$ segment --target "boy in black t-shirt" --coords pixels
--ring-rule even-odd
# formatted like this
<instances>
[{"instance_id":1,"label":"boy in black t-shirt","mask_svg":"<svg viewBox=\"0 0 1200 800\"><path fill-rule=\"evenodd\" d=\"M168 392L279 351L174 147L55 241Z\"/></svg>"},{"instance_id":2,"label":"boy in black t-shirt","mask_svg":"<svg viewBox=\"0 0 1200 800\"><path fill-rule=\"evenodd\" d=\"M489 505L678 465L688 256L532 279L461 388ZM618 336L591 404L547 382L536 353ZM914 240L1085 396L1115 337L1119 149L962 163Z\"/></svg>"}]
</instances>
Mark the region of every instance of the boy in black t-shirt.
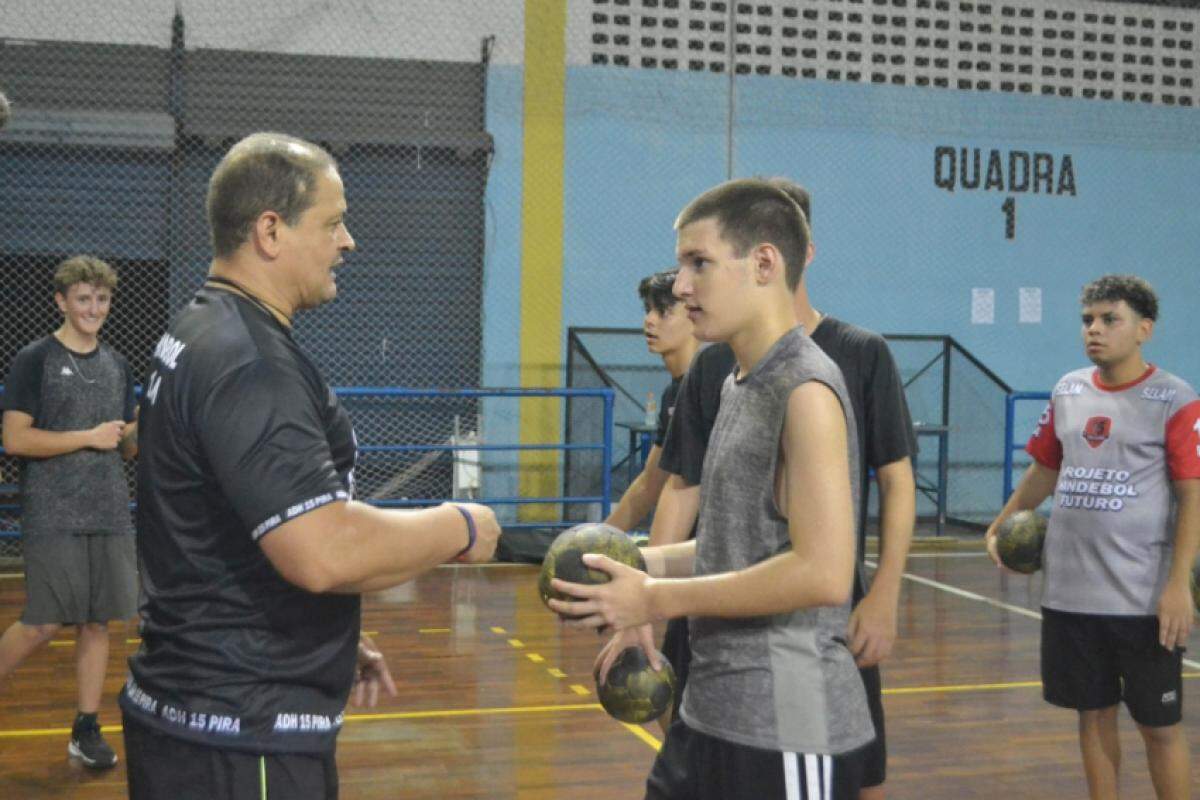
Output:
<instances>
[{"instance_id":1,"label":"boy in black t-shirt","mask_svg":"<svg viewBox=\"0 0 1200 800\"><path fill-rule=\"evenodd\" d=\"M0 639L0 677L4 677L67 624L77 626L76 652L79 708L67 752L91 769L115 766L118 757L103 739L97 718L109 652L108 621L130 619L136 611L137 581L128 487L121 459L136 455L135 387L127 360L98 338L110 310L118 276L109 264L87 255L64 260L54 275L55 299L65 320L55 332L24 347L13 361L4 387L3 444L7 453L22 458L22 539L28 601L20 620L9 627Z\"/></svg>"},{"instance_id":2,"label":"boy in black t-shirt","mask_svg":"<svg viewBox=\"0 0 1200 800\"><path fill-rule=\"evenodd\" d=\"M658 465L662 446L674 407L679 384L699 346L684 308L673 295L673 286L677 270L671 269L646 277L639 283L638 292L644 307L643 329L649 351L660 356L672 379L661 395L654 441L642 470L623 495L605 522L622 530L629 530L641 522L656 503L668 476Z\"/></svg>"}]
</instances>

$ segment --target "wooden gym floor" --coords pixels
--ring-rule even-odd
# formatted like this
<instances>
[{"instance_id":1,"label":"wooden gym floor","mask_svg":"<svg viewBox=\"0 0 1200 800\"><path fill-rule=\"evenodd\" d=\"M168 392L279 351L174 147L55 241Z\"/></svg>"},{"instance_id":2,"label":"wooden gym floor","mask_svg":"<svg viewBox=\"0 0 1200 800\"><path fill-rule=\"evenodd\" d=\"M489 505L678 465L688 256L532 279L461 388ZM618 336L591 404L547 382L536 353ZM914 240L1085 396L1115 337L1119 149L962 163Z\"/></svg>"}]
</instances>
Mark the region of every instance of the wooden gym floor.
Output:
<instances>
[{"instance_id":1,"label":"wooden gym floor","mask_svg":"<svg viewBox=\"0 0 1200 800\"><path fill-rule=\"evenodd\" d=\"M367 599L363 622L384 650L402 694L371 711L352 710L338 743L343 800L378 798L638 798L660 737L657 727L626 726L608 718L596 703L590 665L600 642L595 635L563 628L537 599L535 566L444 567L408 586ZM901 598L899 644L884 670L890 797L929 800L984 798L1085 798L1073 713L1049 707L1041 700L1038 679L1037 578L1002 577L977 547L969 550L913 554ZM0 799L64 798L125 798L123 762L110 772L91 773L66 758L66 741L75 703L73 642L67 637L30 658L0 690ZM101 718L112 744L123 755L115 697L125 674L124 658L136 647L134 626L112 625L112 657ZM1153 797L1140 741L1126 712L1122 712L1123 798ZM24 600L20 574L0 578L0 626L17 619ZM1200 713L1193 697L1184 707L1196 782L1200 783ZM1185 666L1185 692L1198 684L1200 662ZM1200 635L1193 635L1189 653L1200 660Z\"/></svg>"}]
</instances>

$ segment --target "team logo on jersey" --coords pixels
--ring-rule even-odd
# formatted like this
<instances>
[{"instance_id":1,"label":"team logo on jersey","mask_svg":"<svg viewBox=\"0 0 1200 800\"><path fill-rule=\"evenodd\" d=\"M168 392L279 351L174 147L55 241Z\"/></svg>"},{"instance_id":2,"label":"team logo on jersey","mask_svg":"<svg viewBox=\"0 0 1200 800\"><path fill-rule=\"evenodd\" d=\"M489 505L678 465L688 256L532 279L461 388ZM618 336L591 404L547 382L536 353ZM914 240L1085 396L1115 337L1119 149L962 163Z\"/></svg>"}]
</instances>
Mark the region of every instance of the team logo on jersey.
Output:
<instances>
[{"instance_id":1,"label":"team logo on jersey","mask_svg":"<svg viewBox=\"0 0 1200 800\"><path fill-rule=\"evenodd\" d=\"M1083 432L1083 437L1092 448L1097 448L1103 444L1110 436L1112 425L1111 417L1097 416L1088 419L1085 424Z\"/></svg>"}]
</instances>

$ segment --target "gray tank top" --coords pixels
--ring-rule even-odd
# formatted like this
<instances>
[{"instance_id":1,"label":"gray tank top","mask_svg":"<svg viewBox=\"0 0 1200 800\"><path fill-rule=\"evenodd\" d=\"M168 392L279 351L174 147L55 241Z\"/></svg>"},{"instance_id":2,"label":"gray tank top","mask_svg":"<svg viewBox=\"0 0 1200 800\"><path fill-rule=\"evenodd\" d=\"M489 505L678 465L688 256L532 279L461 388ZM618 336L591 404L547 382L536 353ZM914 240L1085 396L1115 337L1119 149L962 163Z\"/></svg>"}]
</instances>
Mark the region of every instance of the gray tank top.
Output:
<instances>
[{"instance_id":1,"label":"gray tank top","mask_svg":"<svg viewBox=\"0 0 1200 800\"><path fill-rule=\"evenodd\" d=\"M841 606L808 608L771 616L729 619L693 616L689 621L693 657L681 712L684 721L695 730L735 743L774 751L837 754L859 748L875 736L862 682L844 639L850 610L849 596ZM744 569L791 548L788 527L774 500L774 482L788 398L796 386L817 380L833 390L841 402L847 423L851 484L856 508L858 495L857 433L843 379L837 367L799 327L785 334L741 381L730 376L723 387L719 412L704 463L697 537L695 575L705 575Z\"/></svg>"}]
</instances>

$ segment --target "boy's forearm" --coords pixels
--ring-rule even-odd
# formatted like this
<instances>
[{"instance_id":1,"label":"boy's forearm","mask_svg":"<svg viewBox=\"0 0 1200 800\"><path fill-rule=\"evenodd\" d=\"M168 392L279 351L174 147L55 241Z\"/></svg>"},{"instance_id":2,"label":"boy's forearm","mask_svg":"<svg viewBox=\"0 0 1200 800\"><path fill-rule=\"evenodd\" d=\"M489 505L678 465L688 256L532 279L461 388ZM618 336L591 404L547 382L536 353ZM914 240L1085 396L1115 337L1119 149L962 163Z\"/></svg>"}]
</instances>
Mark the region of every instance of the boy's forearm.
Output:
<instances>
[{"instance_id":1,"label":"boy's forearm","mask_svg":"<svg viewBox=\"0 0 1200 800\"><path fill-rule=\"evenodd\" d=\"M88 431L50 431L34 428L27 428L18 434L4 437L4 444L6 452L11 455L26 458L49 458L82 450L89 447Z\"/></svg>"},{"instance_id":2,"label":"boy's forearm","mask_svg":"<svg viewBox=\"0 0 1200 800\"><path fill-rule=\"evenodd\" d=\"M915 484L910 460L906 458L879 468L876 473L880 491L880 553L877 570L872 582L872 591L885 588L894 593L898 594L912 540L915 517Z\"/></svg>"},{"instance_id":3,"label":"boy's forearm","mask_svg":"<svg viewBox=\"0 0 1200 800\"><path fill-rule=\"evenodd\" d=\"M647 516L654 507L667 480L667 475L658 466L658 448L654 447L644 467L622 496L617 506L604 522L625 531L633 529Z\"/></svg>"},{"instance_id":4,"label":"boy's forearm","mask_svg":"<svg viewBox=\"0 0 1200 800\"><path fill-rule=\"evenodd\" d=\"M687 541L658 546L644 547L642 551L647 567L647 573L656 578L678 578L691 576L694 571L694 564L696 543L694 539Z\"/></svg>"},{"instance_id":5,"label":"boy's forearm","mask_svg":"<svg viewBox=\"0 0 1200 800\"><path fill-rule=\"evenodd\" d=\"M688 486L681 476L668 474L667 481L659 496L651 529L649 543L653 546L671 544L686 541L690 536L698 515L700 486Z\"/></svg>"},{"instance_id":6,"label":"boy's forearm","mask_svg":"<svg viewBox=\"0 0 1200 800\"><path fill-rule=\"evenodd\" d=\"M126 460L130 460L136 457L138 450L138 423L135 421L127 425L120 441L119 447L122 457Z\"/></svg>"},{"instance_id":7,"label":"boy's forearm","mask_svg":"<svg viewBox=\"0 0 1200 800\"><path fill-rule=\"evenodd\" d=\"M1200 479L1173 482L1177 505L1173 555L1168 580L1188 585L1198 550L1200 550Z\"/></svg>"},{"instance_id":8,"label":"boy's forearm","mask_svg":"<svg viewBox=\"0 0 1200 800\"><path fill-rule=\"evenodd\" d=\"M684 616L749 617L785 613L802 608L839 605L849 599L853 573L851 568L835 575L825 568L792 552L785 552L743 570L706 576L655 581L651 589L651 616L660 620Z\"/></svg>"}]
</instances>

